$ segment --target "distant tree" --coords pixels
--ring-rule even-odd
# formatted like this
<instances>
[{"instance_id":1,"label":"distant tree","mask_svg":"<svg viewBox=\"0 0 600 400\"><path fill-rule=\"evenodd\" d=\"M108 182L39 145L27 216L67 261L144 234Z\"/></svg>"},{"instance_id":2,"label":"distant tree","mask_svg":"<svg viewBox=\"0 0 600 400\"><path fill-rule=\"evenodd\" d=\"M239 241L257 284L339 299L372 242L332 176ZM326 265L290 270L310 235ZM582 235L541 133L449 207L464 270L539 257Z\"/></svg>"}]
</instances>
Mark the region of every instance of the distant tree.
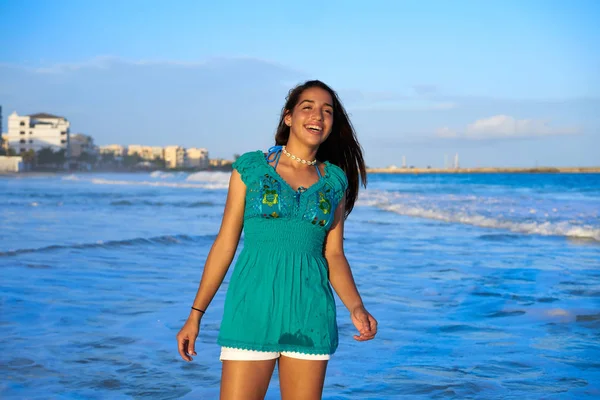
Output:
<instances>
[{"instance_id":1,"label":"distant tree","mask_svg":"<svg viewBox=\"0 0 600 400\"><path fill-rule=\"evenodd\" d=\"M163 169L166 168L166 163L164 159L158 156L156 156L153 162L156 167L159 168Z\"/></svg>"},{"instance_id":2,"label":"distant tree","mask_svg":"<svg viewBox=\"0 0 600 400\"><path fill-rule=\"evenodd\" d=\"M127 155L123 157L123 165L129 167L133 166L139 162L143 160L142 159L137 153L132 154L134 155Z\"/></svg>"},{"instance_id":3,"label":"distant tree","mask_svg":"<svg viewBox=\"0 0 600 400\"><path fill-rule=\"evenodd\" d=\"M83 152L77 157L77 161L91 164L95 164L97 160L97 156L96 155L85 152Z\"/></svg>"},{"instance_id":4,"label":"distant tree","mask_svg":"<svg viewBox=\"0 0 600 400\"><path fill-rule=\"evenodd\" d=\"M65 152L66 154L65 148L55 152L49 147L43 147L37 154L37 158L38 164L45 165L57 165L59 166L64 164L66 159Z\"/></svg>"},{"instance_id":5,"label":"distant tree","mask_svg":"<svg viewBox=\"0 0 600 400\"><path fill-rule=\"evenodd\" d=\"M101 156L101 161L104 163L114 163L115 159L114 153L103 153Z\"/></svg>"},{"instance_id":6,"label":"distant tree","mask_svg":"<svg viewBox=\"0 0 600 400\"><path fill-rule=\"evenodd\" d=\"M29 164L33 164L35 161L36 155L34 151L35 150L30 149L20 155L23 157L23 161Z\"/></svg>"},{"instance_id":7,"label":"distant tree","mask_svg":"<svg viewBox=\"0 0 600 400\"><path fill-rule=\"evenodd\" d=\"M58 151L53 153L54 164L59 165L61 165L65 163L66 157L66 150L64 149L62 149Z\"/></svg>"},{"instance_id":8,"label":"distant tree","mask_svg":"<svg viewBox=\"0 0 600 400\"><path fill-rule=\"evenodd\" d=\"M236 154L238 153L234 154L233 153L233 157L234 161L238 159L240 156L240 154Z\"/></svg>"},{"instance_id":9,"label":"distant tree","mask_svg":"<svg viewBox=\"0 0 600 400\"><path fill-rule=\"evenodd\" d=\"M52 164L54 161L54 153L50 147L45 147L40 150L39 150L37 154L37 158L38 164L44 165L47 164Z\"/></svg>"},{"instance_id":10,"label":"distant tree","mask_svg":"<svg viewBox=\"0 0 600 400\"><path fill-rule=\"evenodd\" d=\"M7 152L7 156L16 156L17 154L15 150L13 148L9 148Z\"/></svg>"}]
</instances>

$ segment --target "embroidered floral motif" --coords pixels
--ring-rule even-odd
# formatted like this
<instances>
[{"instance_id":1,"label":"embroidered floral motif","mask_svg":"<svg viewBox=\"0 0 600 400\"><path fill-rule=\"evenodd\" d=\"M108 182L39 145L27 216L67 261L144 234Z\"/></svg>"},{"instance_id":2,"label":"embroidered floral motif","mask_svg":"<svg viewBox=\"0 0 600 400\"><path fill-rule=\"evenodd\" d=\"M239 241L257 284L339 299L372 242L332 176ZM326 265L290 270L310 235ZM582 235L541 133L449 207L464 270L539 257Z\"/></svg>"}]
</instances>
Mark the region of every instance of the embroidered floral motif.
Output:
<instances>
[{"instance_id":1,"label":"embroidered floral motif","mask_svg":"<svg viewBox=\"0 0 600 400\"><path fill-rule=\"evenodd\" d=\"M267 205L271 207L276 204L278 203L278 196L279 196L276 190L270 190L265 188L262 203Z\"/></svg>"},{"instance_id":2,"label":"embroidered floral motif","mask_svg":"<svg viewBox=\"0 0 600 400\"><path fill-rule=\"evenodd\" d=\"M260 206L261 213L264 218L278 218L282 216L282 203L284 200L281 194L281 185L279 181L269 174L264 174L260 181L260 196L257 200Z\"/></svg>"},{"instance_id":3,"label":"embroidered floral motif","mask_svg":"<svg viewBox=\"0 0 600 400\"><path fill-rule=\"evenodd\" d=\"M331 203L326 197L325 199L325 194L321 192L319 192L319 207L322 211L324 214L328 214L331 210Z\"/></svg>"}]
</instances>

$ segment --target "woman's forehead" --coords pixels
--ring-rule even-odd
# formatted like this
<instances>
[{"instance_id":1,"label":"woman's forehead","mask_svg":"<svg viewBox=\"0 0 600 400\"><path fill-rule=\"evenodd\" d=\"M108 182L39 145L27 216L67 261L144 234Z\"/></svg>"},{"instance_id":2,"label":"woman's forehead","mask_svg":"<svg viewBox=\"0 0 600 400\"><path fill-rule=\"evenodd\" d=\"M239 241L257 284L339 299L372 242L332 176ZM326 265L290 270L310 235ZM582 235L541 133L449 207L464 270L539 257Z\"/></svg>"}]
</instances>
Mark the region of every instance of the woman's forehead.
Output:
<instances>
[{"instance_id":1,"label":"woman's forehead","mask_svg":"<svg viewBox=\"0 0 600 400\"><path fill-rule=\"evenodd\" d=\"M304 90L300 95L298 102L298 104L304 101L310 101L322 103L328 103L330 106L333 103L332 98L328 91L321 88L316 87L312 87Z\"/></svg>"}]
</instances>

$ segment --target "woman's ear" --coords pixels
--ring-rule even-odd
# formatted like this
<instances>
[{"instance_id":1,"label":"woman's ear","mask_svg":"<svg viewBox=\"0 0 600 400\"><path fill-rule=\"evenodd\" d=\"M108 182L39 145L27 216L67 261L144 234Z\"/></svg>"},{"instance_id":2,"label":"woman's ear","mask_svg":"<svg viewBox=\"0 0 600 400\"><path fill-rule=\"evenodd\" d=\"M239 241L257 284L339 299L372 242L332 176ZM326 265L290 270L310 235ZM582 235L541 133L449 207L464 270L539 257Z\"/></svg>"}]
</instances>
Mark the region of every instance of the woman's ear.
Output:
<instances>
[{"instance_id":1,"label":"woman's ear","mask_svg":"<svg viewBox=\"0 0 600 400\"><path fill-rule=\"evenodd\" d=\"M291 119L292 117L290 112L288 110L284 117L284 123L289 127L291 127Z\"/></svg>"}]
</instances>

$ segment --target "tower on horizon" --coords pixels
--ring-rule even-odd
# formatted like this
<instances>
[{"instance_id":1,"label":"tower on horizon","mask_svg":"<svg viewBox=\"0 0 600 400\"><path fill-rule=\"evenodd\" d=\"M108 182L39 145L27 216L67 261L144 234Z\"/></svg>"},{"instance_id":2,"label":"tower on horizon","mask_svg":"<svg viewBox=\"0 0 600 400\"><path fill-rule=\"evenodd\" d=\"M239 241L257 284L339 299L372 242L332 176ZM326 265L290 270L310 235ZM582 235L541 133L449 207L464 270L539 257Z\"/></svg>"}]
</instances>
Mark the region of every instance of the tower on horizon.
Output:
<instances>
[{"instance_id":1,"label":"tower on horizon","mask_svg":"<svg viewBox=\"0 0 600 400\"><path fill-rule=\"evenodd\" d=\"M458 153L456 153L454 163L454 167L455 169L459 169L459 158Z\"/></svg>"}]
</instances>

